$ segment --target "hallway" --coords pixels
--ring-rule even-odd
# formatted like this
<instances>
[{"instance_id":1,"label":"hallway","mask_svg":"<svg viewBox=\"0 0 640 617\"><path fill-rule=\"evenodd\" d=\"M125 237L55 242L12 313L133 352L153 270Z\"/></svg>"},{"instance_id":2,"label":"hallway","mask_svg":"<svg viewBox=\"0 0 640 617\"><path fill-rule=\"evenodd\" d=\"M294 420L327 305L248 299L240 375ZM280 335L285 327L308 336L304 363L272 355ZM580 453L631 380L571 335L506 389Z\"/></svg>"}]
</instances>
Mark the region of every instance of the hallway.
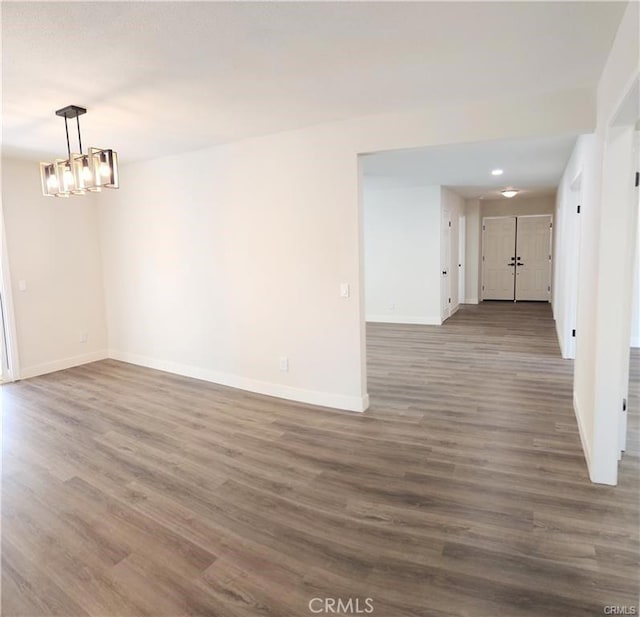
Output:
<instances>
[{"instance_id":1,"label":"hallway","mask_svg":"<svg viewBox=\"0 0 640 617\"><path fill-rule=\"evenodd\" d=\"M457 565L474 563L484 578L516 582L524 573L540 592L553 590L578 598L600 597L602 604L637 605L640 586L639 498L640 490L640 451L637 443L640 420L640 352L632 349L631 360L628 447L621 463L618 488L594 485L589 480L572 405L572 362L561 359L550 307L547 303L486 302L479 305L465 305L441 327L368 323L370 412L405 415L418 420L428 451L424 474L412 475L431 487L430 496L463 498L470 506L495 515L495 521L457 512L450 520L462 519L471 526L454 555ZM502 516L513 522L509 512L514 506L531 524L515 531L499 521ZM555 614L549 604L544 608L533 601L530 615ZM602 607L578 612L567 610L566 614L602 615ZM602 573L590 583L586 582L594 572ZM504 614L517 614L509 607Z\"/></svg>"},{"instance_id":2,"label":"hallway","mask_svg":"<svg viewBox=\"0 0 640 617\"><path fill-rule=\"evenodd\" d=\"M638 599L638 458L625 456L620 487L593 486L588 480L571 405L571 364L560 359L548 305L496 304L464 307L442 327L368 325L371 410L361 414L311 407L108 360L3 386L2 614L10 617L42 615L161 616L193 615L298 617L310 614L309 602L315 598L372 599L374 613L386 617L580 617L602 615L604 605L634 605Z\"/></svg>"},{"instance_id":3,"label":"hallway","mask_svg":"<svg viewBox=\"0 0 640 617\"><path fill-rule=\"evenodd\" d=\"M369 357L368 361L369 391L372 401L371 411L385 409L422 415L431 435L442 433L442 440L455 439L466 451L460 463L467 464L476 452L479 458L471 460L472 466L501 471L535 472L540 477L569 477L573 480L589 481L572 404L573 361L561 359L550 307L545 303L484 302L478 305L462 305L459 311L442 326L368 324ZM620 468L620 486L631 488L637 484L640 467L638 432L640 421L640 350L631 350L628 448Z\"/></svg>"}]
</instances>

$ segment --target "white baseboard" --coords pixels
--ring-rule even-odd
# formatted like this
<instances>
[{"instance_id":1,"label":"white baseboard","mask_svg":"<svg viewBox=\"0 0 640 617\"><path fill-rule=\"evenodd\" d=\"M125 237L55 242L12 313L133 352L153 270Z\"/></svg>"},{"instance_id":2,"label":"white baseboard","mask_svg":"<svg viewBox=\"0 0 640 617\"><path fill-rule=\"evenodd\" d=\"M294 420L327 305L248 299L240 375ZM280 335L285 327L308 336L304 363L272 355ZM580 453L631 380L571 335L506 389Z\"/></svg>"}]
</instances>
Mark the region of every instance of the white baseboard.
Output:
<instances>
[{"instance_id":1,"label":"white baseboard","mask_svg":"<svg viewBox=\"0 0 640 617\"><path fill-rule=\"evenodd\" d=\"M463 304L479 304L479 299L476 297L472 297L474 298L469 298L464 300Z\"/></svg>"},{"instance_id":2,"label":"white baseboard","mask_svg":"<svg viewBox=\"0 0 640 617\"><path fill-rule=\"evenodd\" d=\"M109 357L107 350L100 350L94 352L66 358L29 367L21 368L19 372L19 379L26 379L37 376L70 368L84 364L105 359Z\"/></svg>"},{"instance_id":3,"label":"white baseboard","mask_svg":"<svg viewBox=\"0 0 640 617\"><path fill-rule=\"evenodd\" d=\"M557 338L558 340L562 358L567 360L568 356L565 350L565 341L562 333L560 329L560 324L558 320L554 320L555 327ZM574 408L575 406L575 400L574 402Z\"/></svg>"},{"instance_id":4,"label":"white baseboard","mask_svg":"<svg viewBox=\"0 0 640 617\"><path fill-rule=\"evenodd\" d=\"M441 325L442 321L440 317L405 316L403 315L369 315L365 317L367 322L380 323L406 324L419 325Z\"/></svg>"},{"instance_id":5,"label":"white baseboard","mask_svg":"<svg viewBox=\"0 0 640 617\"><path fill-rule=\"evenodd\" d=\"M109 350L109 357L121 361L171 373L206 381L256 393L304 403L350 411L363 412L369 407L369 398L368 394L361 397L309 390L247 378L236 375L183 364L115 350Z\"/></svg>"},{"instance_id":6,"label":"white baseboard","mask_svg":"<svg viewBox=\"0 0 640 617\"><path fill-rule=\"evenodd\" d=\"M574 391L573 398L573 405L582 447L590 478L593 480L591 465L591 453L589 444L584 426L576 394Z\"/></svg>"},{"instance_id":7,"label":"white baseboard","mask_svg":"<svg viewBox=\"0 0 640 617\"><path fill-rule=\"evenodd\" d=\"M640 347L640 337L636 337L631 339L631 347L636 348Z\"/></svg>"}]
</instances>

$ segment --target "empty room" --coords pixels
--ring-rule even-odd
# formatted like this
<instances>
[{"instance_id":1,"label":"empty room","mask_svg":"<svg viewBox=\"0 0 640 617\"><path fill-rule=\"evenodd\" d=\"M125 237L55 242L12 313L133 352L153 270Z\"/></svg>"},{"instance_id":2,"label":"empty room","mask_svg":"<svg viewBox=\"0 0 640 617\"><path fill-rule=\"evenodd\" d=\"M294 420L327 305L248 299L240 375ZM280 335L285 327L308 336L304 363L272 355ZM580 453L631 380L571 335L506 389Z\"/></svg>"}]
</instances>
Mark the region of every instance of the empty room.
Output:
<instances>
[{"instance_id":1,"label":"empty room","mask_svg":"<svg viewBox=\"0 0 640 617\"><path fill-rule=\"evenodd\" d=\"M2 361L1 614L8 617L116 617L377 615L381 617L574 617L639 614L640 570L640 243L639 239L640 5L634 2L23 2L2 2L1 345Z\"/></svg>"}]
</instances>

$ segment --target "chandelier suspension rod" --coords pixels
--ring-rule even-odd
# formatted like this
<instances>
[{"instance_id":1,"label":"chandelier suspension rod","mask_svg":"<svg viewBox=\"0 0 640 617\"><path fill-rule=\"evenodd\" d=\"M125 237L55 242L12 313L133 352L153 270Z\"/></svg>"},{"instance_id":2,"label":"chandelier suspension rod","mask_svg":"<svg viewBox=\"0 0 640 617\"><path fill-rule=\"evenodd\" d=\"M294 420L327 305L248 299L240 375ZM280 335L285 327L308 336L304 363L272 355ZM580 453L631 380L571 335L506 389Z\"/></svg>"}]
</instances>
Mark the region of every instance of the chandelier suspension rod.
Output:
<instances>
[{"instance_id":1,"label":"chandelier suspension rod","mask_svg":"<svg viewBox=\"0 0 640 617\"><path fill-rule=\"evenodd\" d=\"M82 146L80 129L79 120L79 115L76 115L77 125L78 133L79 151L81 155L82 153Z\"/></svg>"},{"instance_id":2,"label":"chandelier suspension rod","mask_svg":"<svg viewBox=\"0 0 640 617\"><path fill-rule=\"evenodd\" d=\"M70 146L69 135L67 118L68 117L64 116L65 124L66 139L67 143L68 153L68 158L70 161L71 157Z\"/></svg>"}]
</instances>

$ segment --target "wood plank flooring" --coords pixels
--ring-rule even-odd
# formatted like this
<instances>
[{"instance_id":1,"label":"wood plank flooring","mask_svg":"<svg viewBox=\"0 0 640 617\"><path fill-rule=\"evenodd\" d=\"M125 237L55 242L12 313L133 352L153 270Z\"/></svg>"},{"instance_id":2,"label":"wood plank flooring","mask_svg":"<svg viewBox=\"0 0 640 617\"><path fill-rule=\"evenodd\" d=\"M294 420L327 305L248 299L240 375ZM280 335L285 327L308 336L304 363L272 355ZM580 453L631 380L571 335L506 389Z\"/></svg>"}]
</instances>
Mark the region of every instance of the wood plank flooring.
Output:
<instances>
[{"instance_id":1,"label":"wood plank flooring","mask_svg":"<svg viewBox=\"0 0 640 617\"><path fill-rule=\"evenodd\" d=\"M113 361L100 362L1 387L4 428L2 483L2 615L7 616L143 616L298 617L312 615L308 602L314 598L358 599L361 611L369 597L378 617L579 617L602 615L606 604L637 607L640 557L637 446L623 457L619 487L593 486L588 479L571 404L571 363L560 359L549 307L544 304L495 303L463 308L442 327L369 324L368 335L370 410L364 414L333 411L252 394ZM640 356L633 354L630 405L632 443L637 443Z\"/></svg>"}]
</instances>

